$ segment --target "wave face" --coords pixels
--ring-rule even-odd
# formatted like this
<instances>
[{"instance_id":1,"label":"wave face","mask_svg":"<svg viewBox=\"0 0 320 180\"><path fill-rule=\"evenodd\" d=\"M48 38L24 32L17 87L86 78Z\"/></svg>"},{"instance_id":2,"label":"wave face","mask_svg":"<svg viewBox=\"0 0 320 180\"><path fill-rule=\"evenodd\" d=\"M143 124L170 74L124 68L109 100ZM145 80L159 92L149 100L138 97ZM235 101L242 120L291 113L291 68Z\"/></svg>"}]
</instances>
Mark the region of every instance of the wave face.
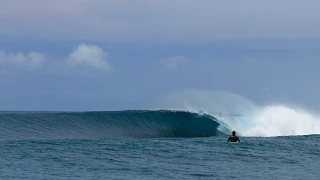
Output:
<instances>
[{"instance_id":1,"label":"wave face","mask_svg":"<svg viewBox=\"0 0 320 180\"><path fill-rule=\"evenodd\" d=\"M12 140L55 139L80 139L103 138L132 137L199 137L214 136L220 133L218 130L220 123L215 117L205 114L196 113L185 111L155 110L132 110L128 111L93 112L4 112L0 113L0 140Z\"/></svg>"}]
</instances>

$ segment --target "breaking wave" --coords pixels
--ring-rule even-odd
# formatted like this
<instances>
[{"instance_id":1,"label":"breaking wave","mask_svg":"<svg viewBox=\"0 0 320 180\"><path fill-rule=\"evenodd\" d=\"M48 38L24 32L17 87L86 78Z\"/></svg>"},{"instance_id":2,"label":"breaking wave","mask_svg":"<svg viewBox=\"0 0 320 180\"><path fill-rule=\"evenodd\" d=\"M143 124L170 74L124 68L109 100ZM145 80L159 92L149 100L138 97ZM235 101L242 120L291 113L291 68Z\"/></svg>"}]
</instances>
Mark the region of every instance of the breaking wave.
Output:
<instances>
[{"instance_id":1,"label":"breaking wave","mask_svg":"<svg viewBox=\"0 0 320 180\"><path fill-rule=\"evenodd\" d=\"M268 106L248 115L238 114L210 113L182 110L137 110L93 112L0 112L0 140L26 140L49 139L83 139L131 137L136 138L163 137L205 137L229 134L234 129L240 136L261 137L303 135L320 134L320 118L302 110L297 110L284 106Z\"/></svg>"}]
</instances>

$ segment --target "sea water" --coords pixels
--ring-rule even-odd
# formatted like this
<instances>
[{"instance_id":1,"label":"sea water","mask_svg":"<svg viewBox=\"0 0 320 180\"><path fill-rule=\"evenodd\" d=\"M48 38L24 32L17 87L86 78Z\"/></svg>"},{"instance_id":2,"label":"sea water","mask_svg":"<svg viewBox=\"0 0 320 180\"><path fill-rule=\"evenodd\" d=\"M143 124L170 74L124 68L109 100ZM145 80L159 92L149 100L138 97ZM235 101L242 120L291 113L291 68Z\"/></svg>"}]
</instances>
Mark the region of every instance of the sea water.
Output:
<instances>
[{"instance_id":1,"label":"sea water","mask_svg":"<svg viewBox=\"0 0 320 180\"><path fill-rule=\"evenodd\" d=\"M241 143L227 143L228 133L219 131L219 125L225 123L212 115L182 111L126 111L104 112L4 112L0 113L0 179L289 179L319 179L320 175L320 135L293 135L262 137L264 136L240 136ZM251 125L256 128L256 122ZM228 124L223 124L228 128ZM232 115L233 118L238 116Z\"/></svg>"}]
</instances>

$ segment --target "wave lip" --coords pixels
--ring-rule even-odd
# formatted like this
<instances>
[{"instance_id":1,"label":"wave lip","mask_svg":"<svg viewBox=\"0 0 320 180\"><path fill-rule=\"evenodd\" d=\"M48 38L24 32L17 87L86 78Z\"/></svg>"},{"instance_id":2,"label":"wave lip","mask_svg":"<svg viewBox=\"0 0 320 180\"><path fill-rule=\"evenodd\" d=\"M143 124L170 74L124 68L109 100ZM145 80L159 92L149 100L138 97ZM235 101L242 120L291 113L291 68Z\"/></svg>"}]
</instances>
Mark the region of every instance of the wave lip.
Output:
<instances>
[{"instance_id":1,"label":"wave lip","mask_svg":"<svg viewBox=\"0 0 320 180\"><path fill-rule=\"evenodd\" d=\"M205 114L185 111L159 110L128 110L126 111L85 112L12 112L0 113L0 140L21 140L25 139L29 140L38 139L81 139L104 138L131 137L203 137L214 136L220 133L218 130L220 123L215 117Z\"/></svg>"}]
</instances>

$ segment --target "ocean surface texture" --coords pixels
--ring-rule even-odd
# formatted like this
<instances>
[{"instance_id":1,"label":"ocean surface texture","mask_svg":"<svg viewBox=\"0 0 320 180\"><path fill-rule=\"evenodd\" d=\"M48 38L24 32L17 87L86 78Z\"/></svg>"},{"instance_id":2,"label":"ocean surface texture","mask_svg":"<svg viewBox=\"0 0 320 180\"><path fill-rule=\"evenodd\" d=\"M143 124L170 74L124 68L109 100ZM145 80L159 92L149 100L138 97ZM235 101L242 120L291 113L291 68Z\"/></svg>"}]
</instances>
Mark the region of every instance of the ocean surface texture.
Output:
<instances>
[{"instance_id":1,"label":"ocean surface texture","mask_svg":"<svg viewBox=\"0 0 320 180\"><path fill-rule=\"evenodd\" d=\"M0 179L180 179L280 179L284 180L301 179L320 179L320 136L315 133L319 125L308 119L304 123L314 123L310 125L298 126L295 119L285 128L283 123L278 124L273 122L270 116L264 121L262 115L255 117L246 117L234 114L230 115L219 115L185 111L155 110L92 112L0 112ZM227 138L232 130L236 130L240 137L241 143L228 143ZM281 128L285 131L281 135ZM270 127L266 122L270 121ZM304 118L299 120L304 122Z\"/></svg>"}]
</instances>

